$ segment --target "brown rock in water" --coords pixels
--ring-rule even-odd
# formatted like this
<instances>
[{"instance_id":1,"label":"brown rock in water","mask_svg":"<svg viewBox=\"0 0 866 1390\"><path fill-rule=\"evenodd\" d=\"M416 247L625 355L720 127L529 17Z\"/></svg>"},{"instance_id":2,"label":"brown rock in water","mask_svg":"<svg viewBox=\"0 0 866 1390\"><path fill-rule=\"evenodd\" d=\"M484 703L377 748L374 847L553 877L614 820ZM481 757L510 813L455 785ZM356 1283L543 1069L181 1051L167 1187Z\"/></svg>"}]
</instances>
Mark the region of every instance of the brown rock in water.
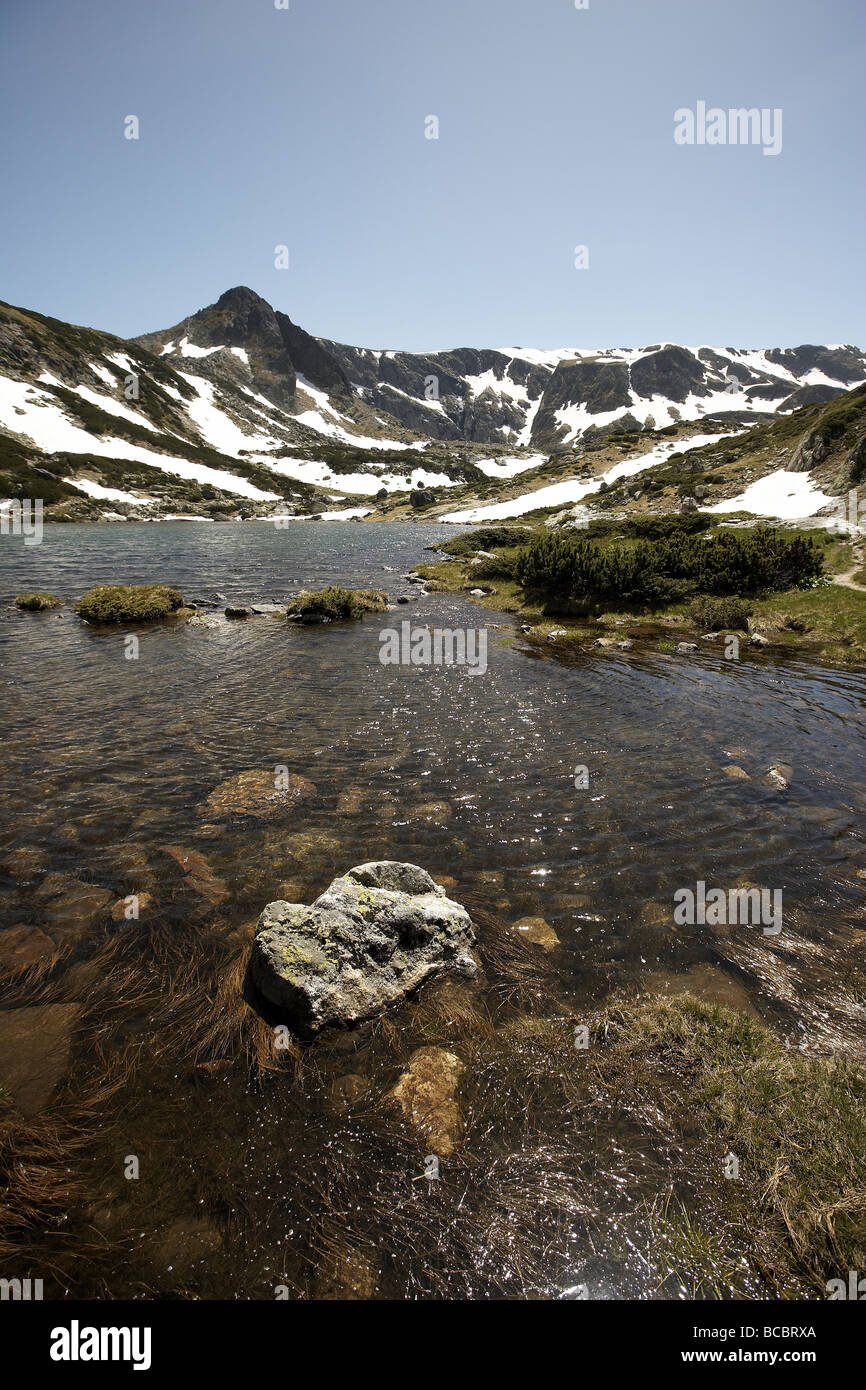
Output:
<instances>
[{"instance_id":1,"label":"brown rock in water","mask_svg":"<svg viewBox=\"0 0 866 1390\"><path fill-rule=\"evenodd\" d=\"M227 826L216 824L205 823L196 829L195 833L197 838L208 839L214 839L224 834Z\"/></svg>"},{"instance_id":2,"label":"brown rock in water","mask_svg":"<svg viewBox=\"0 0 866 1390\"><path fill-rule=\"evenodd\" d=\"M141 915L146 913L153 903L153 898L150 893L144 891L130 894L116 901L111 909L111 917L114 922L137 920ZM133 907L138 908L135 913L129 915Z\"/></svg>"},{"instance_id":3,"label":"brown rock in water","mask_svg":"<svg viewBox=\"0 0 866 1390\"><path fill-rule=\"evenodd\" d=\"M646 977L642 983L646 993L653 997L660 995L670 997L687 993L712 1004L717 1004L759 1020L761 1016L756 1009L745 986L722 968L708 963L698 963L682 974L674 976L655 973Z\"/></svg>"},{"instance_id":4,"label":"brown rock in water","mask_svg":"<svg viewBox=\"0 0 866 1390\"><path fill-rule=\"evenodd\" d=\"M51 960L56 954L56 949L52 940L36 926L28 925L19 925L0 931L0 965L12 974Z\"/></svg>"},{"instance_id":5,"label":"brown rock in water","mask_svg":"<svg viewBox=\"0 0 866 1390\"><path fill-rule=\"evenodd\" d=\"M727 776L732 780L751 780L749 774L742 768L735 764L726 765L722 770L723 774Z\"/></svg>"},{"instance_id":6,"label":"brown rock in water","mask_svg":"<svg viewBox=\"0 0 866 1390\"><path fill-rule=\"evenodd\" d=\"M334 1083L334 1095L343 1107L347 1108L363 1099L368 1094L369 1086L368 1079L357 1073L346 1073L336 1079Z\"/></svg>"},{"instance_id":7,"label":"brown rock in water","mask_svg":"<svg viewBox=\"0 0 866 1390\"><path fill-rule=\"evenodd\" d=\"M399 1103L405 1116L422 1135L432 1151L439 1156L451 1156L459 1139L462 1127L456 1095L460 1078L465 1068L457 1055L442 1048L430 1046L420 1048L411 1055L408 1068L388 1095Z\"/></svg>"},{"instance_id":8,"label":"brown rock in water","mask_svg":"<svg viewBox=\"0 0 866 1390\"><path fill-rule=\"evenodd\" d=\"M158 1268L172 1272L188 1272L198 1263L219 1252L222 1247L221 1233L203 1219L178 1220L166 1229L155 1233L142 1244L142 1253Z\"/></svg>"},{"instance_id":9,"label":"brown rock in water","mask_svg":"<svg viewBox=\"0 0 866 1390\"><path fill-rule=\"evenodd\" d=\"M32 895L33 900L39 904L47 903L58 898L62 895L74 890L81 885L81 881L73 875L54 871L45 876Z\"/></svg>"},{"instance_id":10,"label":"brown rock in water","mask_svg":"<svg viewBox=\"0 0 866 1390\"><path fill-rule=\"evenodd\" d=\"M502 871L494 870L481 870L476 876L478 882L487 885L491 885L498 888L504 888L504 876Z\"/></svg>"},{"instance_id":11,"label":"brown rock in water","mask_svg":"<svg viewBox=\"0 0 866 1390\"><path fill-rule=\"evenodd\" d=\"M552 951L560 944L560 940L556 932L543 917L525 917L520 919L514 924L516 929L524 939L538 946L547 951Z\"/></svg>"},{"instance_id":12,"label":"brown rock in water","mask_svg":"<svg viewBox=\"0 0 866 1390\"><path fill-rule=\"evenodd\" d=\"M338 1249L328 1250L324 1255L316 1274L314 1293L315 1299L323 1301L369 1301L374 1297L377 1289L379 1272L374 1250L364 1254L347 1243L341 1242Z\"/></svg>"},{"instance_id":13,"label":"brown rock in water","mask_svg":"<svg viewBox=\"0 0 866 1390\"><path fill-rule=\"evenodd\" d=\"M307 894L307 885L302 879L290 879L281 881L275 888L275 899L286 901L292 903L303 903ZM253 925L257 924L258 919L256 918Z\"/></svg>"},{"instance_id":14,"label":"brown rock in water","mask_svg":"<svg viewBox=\"0 0 866 1390\"><path fill-rule=\"evenodd\" d=\"M354 785L347 788L340 793L337 801L336 810L337 814L346 815L358 814L363 808L366 802L368 794L367 789L358 785Z\"/></svg>"},{"instance_id":15,"label":"brown rock in water","mask_svg":"<svg viewBox=\"0 0 866 1390\"><path fill-rule=\"evenodd\" d=\"M210 907L218 907L229 895L228 887L224 880L217 878L204 878L191 874L185 877L185 883L205 901Z\"/></svg>"},{"instance_id":16,"label":"brown rock in water","mask_svg":"<svg viewBox=\"0 0 866 1390\"><path fill-rule=\"evenodd\" d=\"M206 1061L202 1061L196 1064L195 1071L203 1076L208 1077L217 1076L230 1070L234 1064L231 1058L222 1058Z\"/></svg>"},{"instance_id":17,"label":"brown rock in water","mask_svg":"<svg viewBox=\"0 0 866 1390\"><path fill-rule=\"evenodd\" d=\"M673 913L674 909L673 902L667 903L662 903L654 901L649 901L644 903L641 909L639 921L641 928L661 928L671 930L674 925Z\"/></svg>"},{"instance_id":18,"label":"brown rock in water","mask_svg":"<svg viewBox=\"0 0 866 1390\"><path fill-rule=\"evenodd\" d=\"M193 874L203 878L214 877L214 872L206 856L200 852L182 845L166 845L161 847L162 852L170 856L178 863L184 874Z\"/></svg>"},{"instance_id":19,"label":"brown rock in water","mask_svg":"<svg viewBox=\"0 0 866 1390\"><path fill-rule=\"evenodd\" d=\"M776 790L784 790L788 788L793 777L793 767L782 763L778 763L770 766L765 773L765 781L772 788Z\"/></svg>"},{"instance_id":20,"label":"brown rock in water","mask_svg":"<svg viewBox=\"0 0 866 1390\"><path fill-rule=\"evenodd\" d=\"M279 814L298 802L316 794L316 786L304 777L291 773L281 779L273 768L255 768L240 773L220 783L197 808L198 814L207 818L238 814L264 818Z\"/></svg>"},{"instance_id":21,"label":"brown rock in water","mask_svg":"<svg viewBox=\"0 0 866 1390\"><path fill-rule=\"evenodd\" d=\"M583 893L570 893L557 895L556 900L558 906L567 909L578 911L582 911L591 907L592 903L592 899L590 895Z\"/></svg>"},{"instance_id":22,"label":"brown rock in water","mask_svg":"<svg viewBox=\"0 0 866 1390\"><path fill-rule=\"evenodd\" d=\"M152 891L156 884L157 876L142 846L134 843L129 845L115 847L105 851L102 859L105 875L124 895L135 892Z\"/></svg>"},{"instance_id":23,"label":"brown rock in water","mask_svg":"<svg viewBox=\"0 0 866 1390\"><path fill-rule=\"evenodd\" d=\"M43 851L35 847L23 846L9 852L0 862L0 869L11 877L26 882L31 882L44 873L48 863L48 857Z\"/></svg>"},{"instance_id":24,"label":"brown rock in water","mask_svg":"<svg viewBox=\"0 0 866 1390\"><path fill-rule=\"evenodd\" d=\"M94 884L86 883L71 875L52 873L47 876L33 895L35 901L43 905L45 914L54 925L55 932L65 936L75 937L83 934L108 916L107 909L116 897L111 890Z\"/></svg>"},{"instance_id":25,"label":"brown rock in water","mask_svg":"<svg viewBox=\"0 0 866 1390\"><path fill-rule=\"evenodd\" d=\"M21 1008L0 1012L0 1082L9 1092L16 1107L27 1118L35 1116L46 1108L56 1087L68 1070L73 1032L80 1013L79 1004L49 1004Z\"/></svg>"},{"instance_id":26,"label":"brown rock in water","mask_svg":"<svg viewBox=\"0 0 866 1390\"><path fill-rule=\"evenodd\" d=\"M282 857L288 856L303 864L316 859L333 859L341 854L342 842L339 836L325 830L318 829L284 835L281 840Z\"/></svg>"},{"instance_id":27,"label":"brown rock in water","mask_svg":"<svg viewBox=\"0 0 866 1390\"><path fill-rule=\"evenodd\" d=\"M441 875L436 878L436 882L438 886L445 890L446 893L450 893L458 888L458 880L450 875Z\"/></svg>"},{"instance_id":28,"label":"brown rock in water","mask_svg":"<svg viewBox=\"0 0 866 1390\"><path fill-rule=\"evenodd\" d=\"M225 881L217 876L206 856L200 852L181 845L162 846L163 851L175 860L184 872L186 885L198 894L212 907L218 907L229 895L229 888Z\"/></svg>"}]
</instances>

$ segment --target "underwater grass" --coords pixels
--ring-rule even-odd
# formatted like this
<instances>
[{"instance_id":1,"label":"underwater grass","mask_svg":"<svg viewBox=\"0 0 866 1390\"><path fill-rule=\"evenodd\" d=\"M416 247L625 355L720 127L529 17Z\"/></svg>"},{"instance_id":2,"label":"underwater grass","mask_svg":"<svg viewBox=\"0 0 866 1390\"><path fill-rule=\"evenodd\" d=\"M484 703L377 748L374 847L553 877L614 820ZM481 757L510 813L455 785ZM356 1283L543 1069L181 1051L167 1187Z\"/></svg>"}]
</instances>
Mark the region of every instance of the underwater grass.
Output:
<instances>
[{"instance_id":1,"label":"underwater grass","mask_svg":"<svg viewBox=\"0 0 866 1390\"><path fill-rule=\"evenodd\" d=\"M81 1000L83 1012L70 1075L48 1113L26 1124L8 1102L0 1110L0 1249L5 1261L80 1297L271 1297L281 1283L292 1298L558 1298L577 1283L593 1284L599 1259L632 1297L824 1296L825 1281L866 1264L866 1079L854 1062L789 1052L772 1032L751 1018L692 999L618 999L580 1019L558 997L552 967L486 906L481 892L461 894L478 928L482 976L473 982L444 977L371 1025L276 1049L274 1027L247 995L247 949L219 918L132 924L92 942L85 979L69 956L5 986L4 1005ZM457 1092L462 1138L433 1183L425 1176L429 1144L387 1097L415 1048L453 1050L464 1065ZM204 1226L213 1249L187 1267L159 1253L163 1231ZM728 1150L740 1157L743 1181L726 1181L721 1161ZM124 1181L122 1158L141 1154L142 1178ZM576 1047L577 1024L589 1027L589 1047Z\"/></svg>"}]
</instances>

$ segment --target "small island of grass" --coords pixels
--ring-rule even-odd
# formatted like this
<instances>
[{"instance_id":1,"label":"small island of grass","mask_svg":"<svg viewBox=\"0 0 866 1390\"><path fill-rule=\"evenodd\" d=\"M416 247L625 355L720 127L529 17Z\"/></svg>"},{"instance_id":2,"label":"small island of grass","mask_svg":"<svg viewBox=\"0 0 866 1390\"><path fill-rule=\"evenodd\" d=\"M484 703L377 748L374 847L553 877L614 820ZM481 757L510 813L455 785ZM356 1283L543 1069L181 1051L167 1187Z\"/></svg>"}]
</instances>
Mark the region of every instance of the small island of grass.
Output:
<instances>
[{"instance_id":1,"label":"small island of grass","mask_svg":"<svg viewBox=\"0 0 866 1390\"><path fill-rule=\"evenodd\" d=\"M16 596L14 602L18 608L27 611L49 611L62 605L62 600L53 594L38 592L31 592Z\"/></svg>"},{"instance_id":2,"label":"small island of grass","mask_svg":"<svg viewBox=\"0 0 866 1390\"><path fill-rule=\"evenodd\" d=\"M366 612L381 612L387 609L387 596L383 591L363 590L350 590L334 586L330 586L318 591L304 591L295 598L287 609L287 617L299 623L324 623L336 621L358 621Z\"/></svg>"},{"instance_id":3,"label":"small island of grass","mask_svg":"<svg viewBox=\"0 0 866 1390\"><path fill-rule=\"evenodd\" d=\"M88 623L103 624L154 621L176 614L183 605L183 597L177 589L164 585L99 585L87 592L75 606L77 614Z\"/></svg>"}]
</instances>

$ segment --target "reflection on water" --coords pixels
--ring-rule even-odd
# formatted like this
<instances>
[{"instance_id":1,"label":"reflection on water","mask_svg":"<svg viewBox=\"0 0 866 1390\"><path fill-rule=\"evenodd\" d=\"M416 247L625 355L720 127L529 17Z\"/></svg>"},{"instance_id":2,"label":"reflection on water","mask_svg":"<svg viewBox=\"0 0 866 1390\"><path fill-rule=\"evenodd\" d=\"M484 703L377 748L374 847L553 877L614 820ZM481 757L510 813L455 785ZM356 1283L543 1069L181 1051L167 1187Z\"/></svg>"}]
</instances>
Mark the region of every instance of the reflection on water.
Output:
<instances>
[{"instance_id":1,"label":"reflection on water","mask_svg":"<svg viewBox=\"0 0 866 1390\"><path fill-rule=\"evenodd\" d=\"M706 997L756 1011L792 1039L853 1050L863 1047L863 1007L838 991L839 972L862 967L862 880L866 740L862 676L787 659L666 656L645 650L557 660L527 648L508 616L485 612L453 595L429 595L388 617L349 626L300 629L271 618L141 629L139 660L125 660L123 634L88 629L70 612L28 616L7 608L0 614L3 852L33 848L38 870L4 876L1 926L39 925L75 959L91 950L94 915L61 875L119 894L148 890L167 925L205 920L230 939L276 895L309 901L341 868L383 857L417 862L506 921L543 916L561 943L545 960L564 1012L585 1010L619 987L664 989L686 984ZM248 525L47 526L42 547L25 549L5 538L0 555L0 600L26 589L47 589L72 600L97 582L171 582L190 599L281 600L301 588L338 582L410 593L400 575L422 560L436 527L320 524L283 531ZM490 628L487 674L473 677L457 668L383 667L378 661L380 627L408 616L416 623ZM751 928L674 927L672 892L700 881L724 887L749 883L783 890L785 927L778 938ZM215 786L243 770L279 765L312 780L317 793L276 821L206 817L199 807ZM194 846L224 889L207 899L190 893L163 845ZM252 1128L238 1119L243 1170L256 1146L273 1144L264 1100ZM774 762L793 767L791 786L780 792L763 777ZM210 1092L192 1107L198 1121L214 1122ZM574 771L587 766L589 787L576 788ZM305 1141L282 1136L298 1160ZM724 772L735 763L750 780Z\"/></svg>"}]
</instances>

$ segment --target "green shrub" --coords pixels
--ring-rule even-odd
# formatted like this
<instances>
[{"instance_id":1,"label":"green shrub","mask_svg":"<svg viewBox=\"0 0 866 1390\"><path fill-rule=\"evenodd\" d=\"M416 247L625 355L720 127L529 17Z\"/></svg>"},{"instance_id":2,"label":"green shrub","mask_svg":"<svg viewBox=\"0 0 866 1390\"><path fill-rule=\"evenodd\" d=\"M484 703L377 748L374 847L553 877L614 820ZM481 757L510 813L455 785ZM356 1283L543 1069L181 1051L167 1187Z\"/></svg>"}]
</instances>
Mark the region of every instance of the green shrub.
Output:
<instances>
[{"instance_id":1,"label":"green shrub","mask_svg":"<svg viewBox=\"0 0 866 1390\"><path fill-rule=\"evenodd\" d=\"M468 572L470 579L474 580L504 578L513 578L515 573L516 557L510 557L503 554L489 559L483 559L471 566Z\"/></svg>"},{"instance_id":2,"label":"green shrub","mask_svg":"<svg viewBox=\"0 0 866 1390\"><path fill-rule=\"evenodd\" d=\"M693 622L707 631L722 629L748 629L748 620L752 613L752 605L737 596L711 597L704 594L692 600L689 606L688 615Z\"/></svg>"},{"instance_id":3,"label":"green shrub","mask_svg":"<svg viewBox=\"0 0 866 1390\"><path fill-rule=\"evenodd\" d=\"M306 621L342 620L353 621L360 619L364 613L382 611L387 607L387 595L380 591L354 591L330 585L321 591L304 591L294 599L287 609L287 615Z\"/></svg>"},{"instance_id":4,"label":"green shrub","mask_svg":"<svg viewBox=\"0 0 866 1390\"><path fill-rule=\"evenodd\" d=\"M34 592L17 595L14 601L17 607L29 611L46 611L61 606L62 600L54 595L47 593Z\"/></svg>"},{"instance_id":5,"label":"green shrub","mask_svg":"<svg viewBox=\"0 0 866 1390\"><path fill-rule=\"evenodd\" d=\"M482 526L437 543L436 549L455 556L469 555L479 550L488 550L526 544L532 532L527 528L519 526Z\"/></svg>"},{"instance_id":6,"label":"green shrub","mask_svg":"<svg viewBox=\"0 0 866 1390\"><path fill-rule=\"evenodd\" d=\"M712 526L712 518L699 512L658 515L641 515L630 517L620 523L624 534L631 537L656 540L678 535L691 535L706 531Z\"/></svg>"},{"instance_id":7,"label":"green shrub","mask_svg":"<svg viewBox=\"0 0 866 1390\"><path fill-rule=\"evenodd\" d=\"M100 585L87 592L75 607L80 617L91 623L112 623L150 621L166 617L183 605L183 597L177 589L163 585Z\"/></svg>"},{"instance_id":8,"label":"green shrub","mask_svg":"<svg viewBox=\"0 0 866 1390\"><path fill-rule=\"evenodd\" d=\"M698 593L710 595L755 594L811 584L823 573L823 560L812 540L797 536L786 538L771 528L759 527L746 532L730 530L708 537L676 530L664 538L599 545L582 536L551 534L538 536L516 557L515 576L528 593L561 599L618 600L631 603L659 603L675 601Z\"/></svg>"}]
</instances>

